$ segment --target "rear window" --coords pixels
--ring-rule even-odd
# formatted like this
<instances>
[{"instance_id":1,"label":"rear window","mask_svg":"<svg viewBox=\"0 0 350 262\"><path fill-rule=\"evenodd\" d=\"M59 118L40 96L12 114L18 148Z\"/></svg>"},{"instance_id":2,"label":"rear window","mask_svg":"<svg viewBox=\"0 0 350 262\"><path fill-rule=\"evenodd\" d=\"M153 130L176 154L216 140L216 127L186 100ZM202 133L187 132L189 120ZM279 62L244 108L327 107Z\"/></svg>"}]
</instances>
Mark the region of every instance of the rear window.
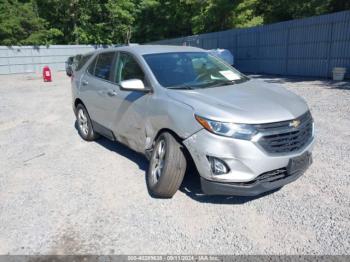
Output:
<instances>
[{"instance_id":1,"label":"rear window","mask_svg":"<svg viewBox=\"0 0 350 262\"><path fill-rule=\"evenodd\" d=\"M72 64L73 62L73 58L75 57L72 56L70 57L68 57L67 62L68 64Z\"/></svg>"}]
</instances>

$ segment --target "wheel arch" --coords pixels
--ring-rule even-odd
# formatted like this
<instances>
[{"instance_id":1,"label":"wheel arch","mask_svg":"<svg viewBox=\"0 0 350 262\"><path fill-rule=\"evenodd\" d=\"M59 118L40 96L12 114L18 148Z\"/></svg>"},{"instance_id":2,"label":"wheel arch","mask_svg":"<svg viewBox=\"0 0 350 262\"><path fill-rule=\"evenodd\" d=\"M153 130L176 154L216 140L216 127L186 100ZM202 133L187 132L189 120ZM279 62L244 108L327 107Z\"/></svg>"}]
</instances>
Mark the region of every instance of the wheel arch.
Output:
<instances>
[{"instance_id":1,"label":"wheel arch","mask_svg":"<svg viewBox=\"0 0 350 262\"><path fill-rule=\"evenodd\" d=\"M157 140L160 135L165 132L167 132L173 135L173 136L179 143L184 144L181 142L185 139L183 138L174 131L171 129L167 128L163 128L159 130L155 136L152 142L152 149L154 145L154 144Z\"/></svg>"},{"instance_id":2,"label":"wheel arch","mask_svg":"<svg viewBox=\"0 0 350 262\"><path fill-rule=\"evenodd\" d=\"M173 130L169 128L163 128L159 130L158 130L157 134L154 137L151 143L151 147L147 149L146 148L145 154L147 159L150 159L155 144L157 140L162 133L167 132L171 134L179 144L183 147L186 158L190 158L192 161L192 157L188 150L186 146L183 142L186 138L181 136L176 132Z\"/></svg>"},{"instance_id":3,"label":"wheel arch","mask_svg":"<svg viewBox=\"0 0 350 262\"><path fill-rule=\"evenodd\" d=\"M158 138L162 133L167 132L171 134L179 144L181 144L183 152L187 162L187 166L185 174L185 177L199 176L198 170L196 165L190 152L187 148L187 147L183 141L186 140L186 137L182 137L175 132L174 130L167 128L163 128L158 131L152 142L152 145L150 149L146 150L146 154L145 155L148 160L152 159L151 158L154 146Z\"/></svg>"},{"instance_id":4,"label":"wheel arch","mask_svg":"<svg viewBox=\"0 0 350 262\"><path fill-rule=\"evenodd\" d=\"M80 98L76 98L74 102L74 112L76 113L77 106L80 104L82 104L86 109L86 107L84 103Z\"/></svg>"},{"instance_id":5,"label":"wheel arch","mask_svg":"<svg viewBox=\"0 0 350 262\"><path fill-rule=\"evenodd\" d=\"M147 159L150 159L152 154L153 149L157 140L162 133L167 132L171 134L180 144L184 146L182 142L184 139L174 131L172 129L168 128L160 128L154 136L150 137L151 141L149 142L148 146L145 150L145 155Z\"/></svg>"}]
</instances>

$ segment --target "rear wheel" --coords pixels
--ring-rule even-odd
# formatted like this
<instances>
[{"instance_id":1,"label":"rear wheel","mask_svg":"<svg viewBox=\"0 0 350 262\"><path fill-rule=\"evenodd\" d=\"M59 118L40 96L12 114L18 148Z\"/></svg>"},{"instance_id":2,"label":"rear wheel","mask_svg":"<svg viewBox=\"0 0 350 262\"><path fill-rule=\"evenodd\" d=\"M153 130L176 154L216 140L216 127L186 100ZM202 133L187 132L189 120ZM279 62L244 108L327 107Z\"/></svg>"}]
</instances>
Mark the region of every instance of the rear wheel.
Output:
<instances>
[{"instance_id":1,"label":"rear wheel","mask_svg":"<svg viewBox=\"0 0 350 262\"><path fill-rule=\"evenodd\" d=\"M84 140L88 141L92 141L98 138L98 134L93 130L93 126L92 125L91 120L87 111L85 107L81 104L80 103L77 107L76 112L76 117L78 126L78 130L80 135Z\"/></svg>"},{"instance_id":2,"label":"rear wheel","mask_svg":"<svg viewBox=\"0 0 350 262\"><path fill-rule=\"evenodd\" d=\"M160 135L156 142L152 155L149 168L147 175L147 184L148 188L153 195L158 197L171 198L176 192L179 188L183 180L184 175L186 170L186 159L184 155L182 145L176 141L176 140L170 133L166 132Z\"/></svg>"}]
</instances>

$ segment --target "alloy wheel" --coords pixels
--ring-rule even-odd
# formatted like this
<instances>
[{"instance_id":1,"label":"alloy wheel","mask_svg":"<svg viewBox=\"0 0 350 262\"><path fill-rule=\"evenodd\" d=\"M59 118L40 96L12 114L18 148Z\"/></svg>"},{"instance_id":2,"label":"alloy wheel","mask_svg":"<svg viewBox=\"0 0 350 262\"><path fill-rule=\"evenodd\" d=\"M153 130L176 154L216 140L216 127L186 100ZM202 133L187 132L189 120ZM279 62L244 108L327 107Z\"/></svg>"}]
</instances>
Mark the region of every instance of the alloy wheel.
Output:
<instances>
[{"instance_id":1,"label":"alloy wheel","mask_svg":"<svg viewBox=\"0 0 350 262\"><path fill-rule=\"evenodd\" d=\"M165 158L166 146L165 140L160 140L155 149L154 155L153 158L152 171L152 175L155 181L158 181L162 173L164 166L165 162Z\"/></svg>"},{"instance_id":2,"label":"alloy wheel","mask_svg":"<svg viewBox=\"0 0 350 262\"><path fill-rule=\"evenodd\" d=\"M88 120L86 113L85 114L84 110L80 109L78 112L78 121L79 127L82 133L86 136L87 136L89 131Z\"/></svg>"}]
</instances>

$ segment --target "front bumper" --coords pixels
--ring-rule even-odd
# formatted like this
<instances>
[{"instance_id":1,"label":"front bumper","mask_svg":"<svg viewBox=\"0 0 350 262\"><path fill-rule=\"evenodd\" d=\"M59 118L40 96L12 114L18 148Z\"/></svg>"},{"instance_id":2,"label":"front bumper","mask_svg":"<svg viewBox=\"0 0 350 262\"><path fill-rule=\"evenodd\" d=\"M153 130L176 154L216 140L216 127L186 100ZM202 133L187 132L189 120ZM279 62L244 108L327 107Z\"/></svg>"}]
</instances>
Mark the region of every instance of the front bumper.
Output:
<instances>
[{"instance_id":1,"label":"front bumper","mask_svg":"<svg viewBox=\"0 0 350 262\"><path fill-rule=\"evenodd\" d=\"M215 135L203 129L190 137L183 142L192 156L201 177L202 191L207 194L234 195L240 195L253 196L282 186L295 180L301 176L305 170L296 173L290 174L287 169L291 159L306 154L311 154L314 142L314 139L300 151L287 154L277 155L271 155L267 153L252 141L241 140ZM213 174L207 156L219 158L225 162L230 170L227 174L217 175ZM281 171L285 170L284 175L279 178L272 181L261 179L264 175L277 170Z\"/></svg>"},{"instance_id":2,"label":"front bumper","mask_svg":"<svg viewBox=\"0 0 350 262\"><path fill-rule=\"evenodd\" d=\"M273 175L275 171L268 172L257 177L262 177L262 179L257 179L247 183L223 183L207 180L201 177L201 187L203 192L208 195L231 195L250 196L254 196L259 195L265 192L273 190L281 187L296 180L303 174L305 170L303 170L293 173L288 173L287 170L282 169L275 175ZM309 165L312 163L310 161Z\"/></svg>"}]
</instances>

